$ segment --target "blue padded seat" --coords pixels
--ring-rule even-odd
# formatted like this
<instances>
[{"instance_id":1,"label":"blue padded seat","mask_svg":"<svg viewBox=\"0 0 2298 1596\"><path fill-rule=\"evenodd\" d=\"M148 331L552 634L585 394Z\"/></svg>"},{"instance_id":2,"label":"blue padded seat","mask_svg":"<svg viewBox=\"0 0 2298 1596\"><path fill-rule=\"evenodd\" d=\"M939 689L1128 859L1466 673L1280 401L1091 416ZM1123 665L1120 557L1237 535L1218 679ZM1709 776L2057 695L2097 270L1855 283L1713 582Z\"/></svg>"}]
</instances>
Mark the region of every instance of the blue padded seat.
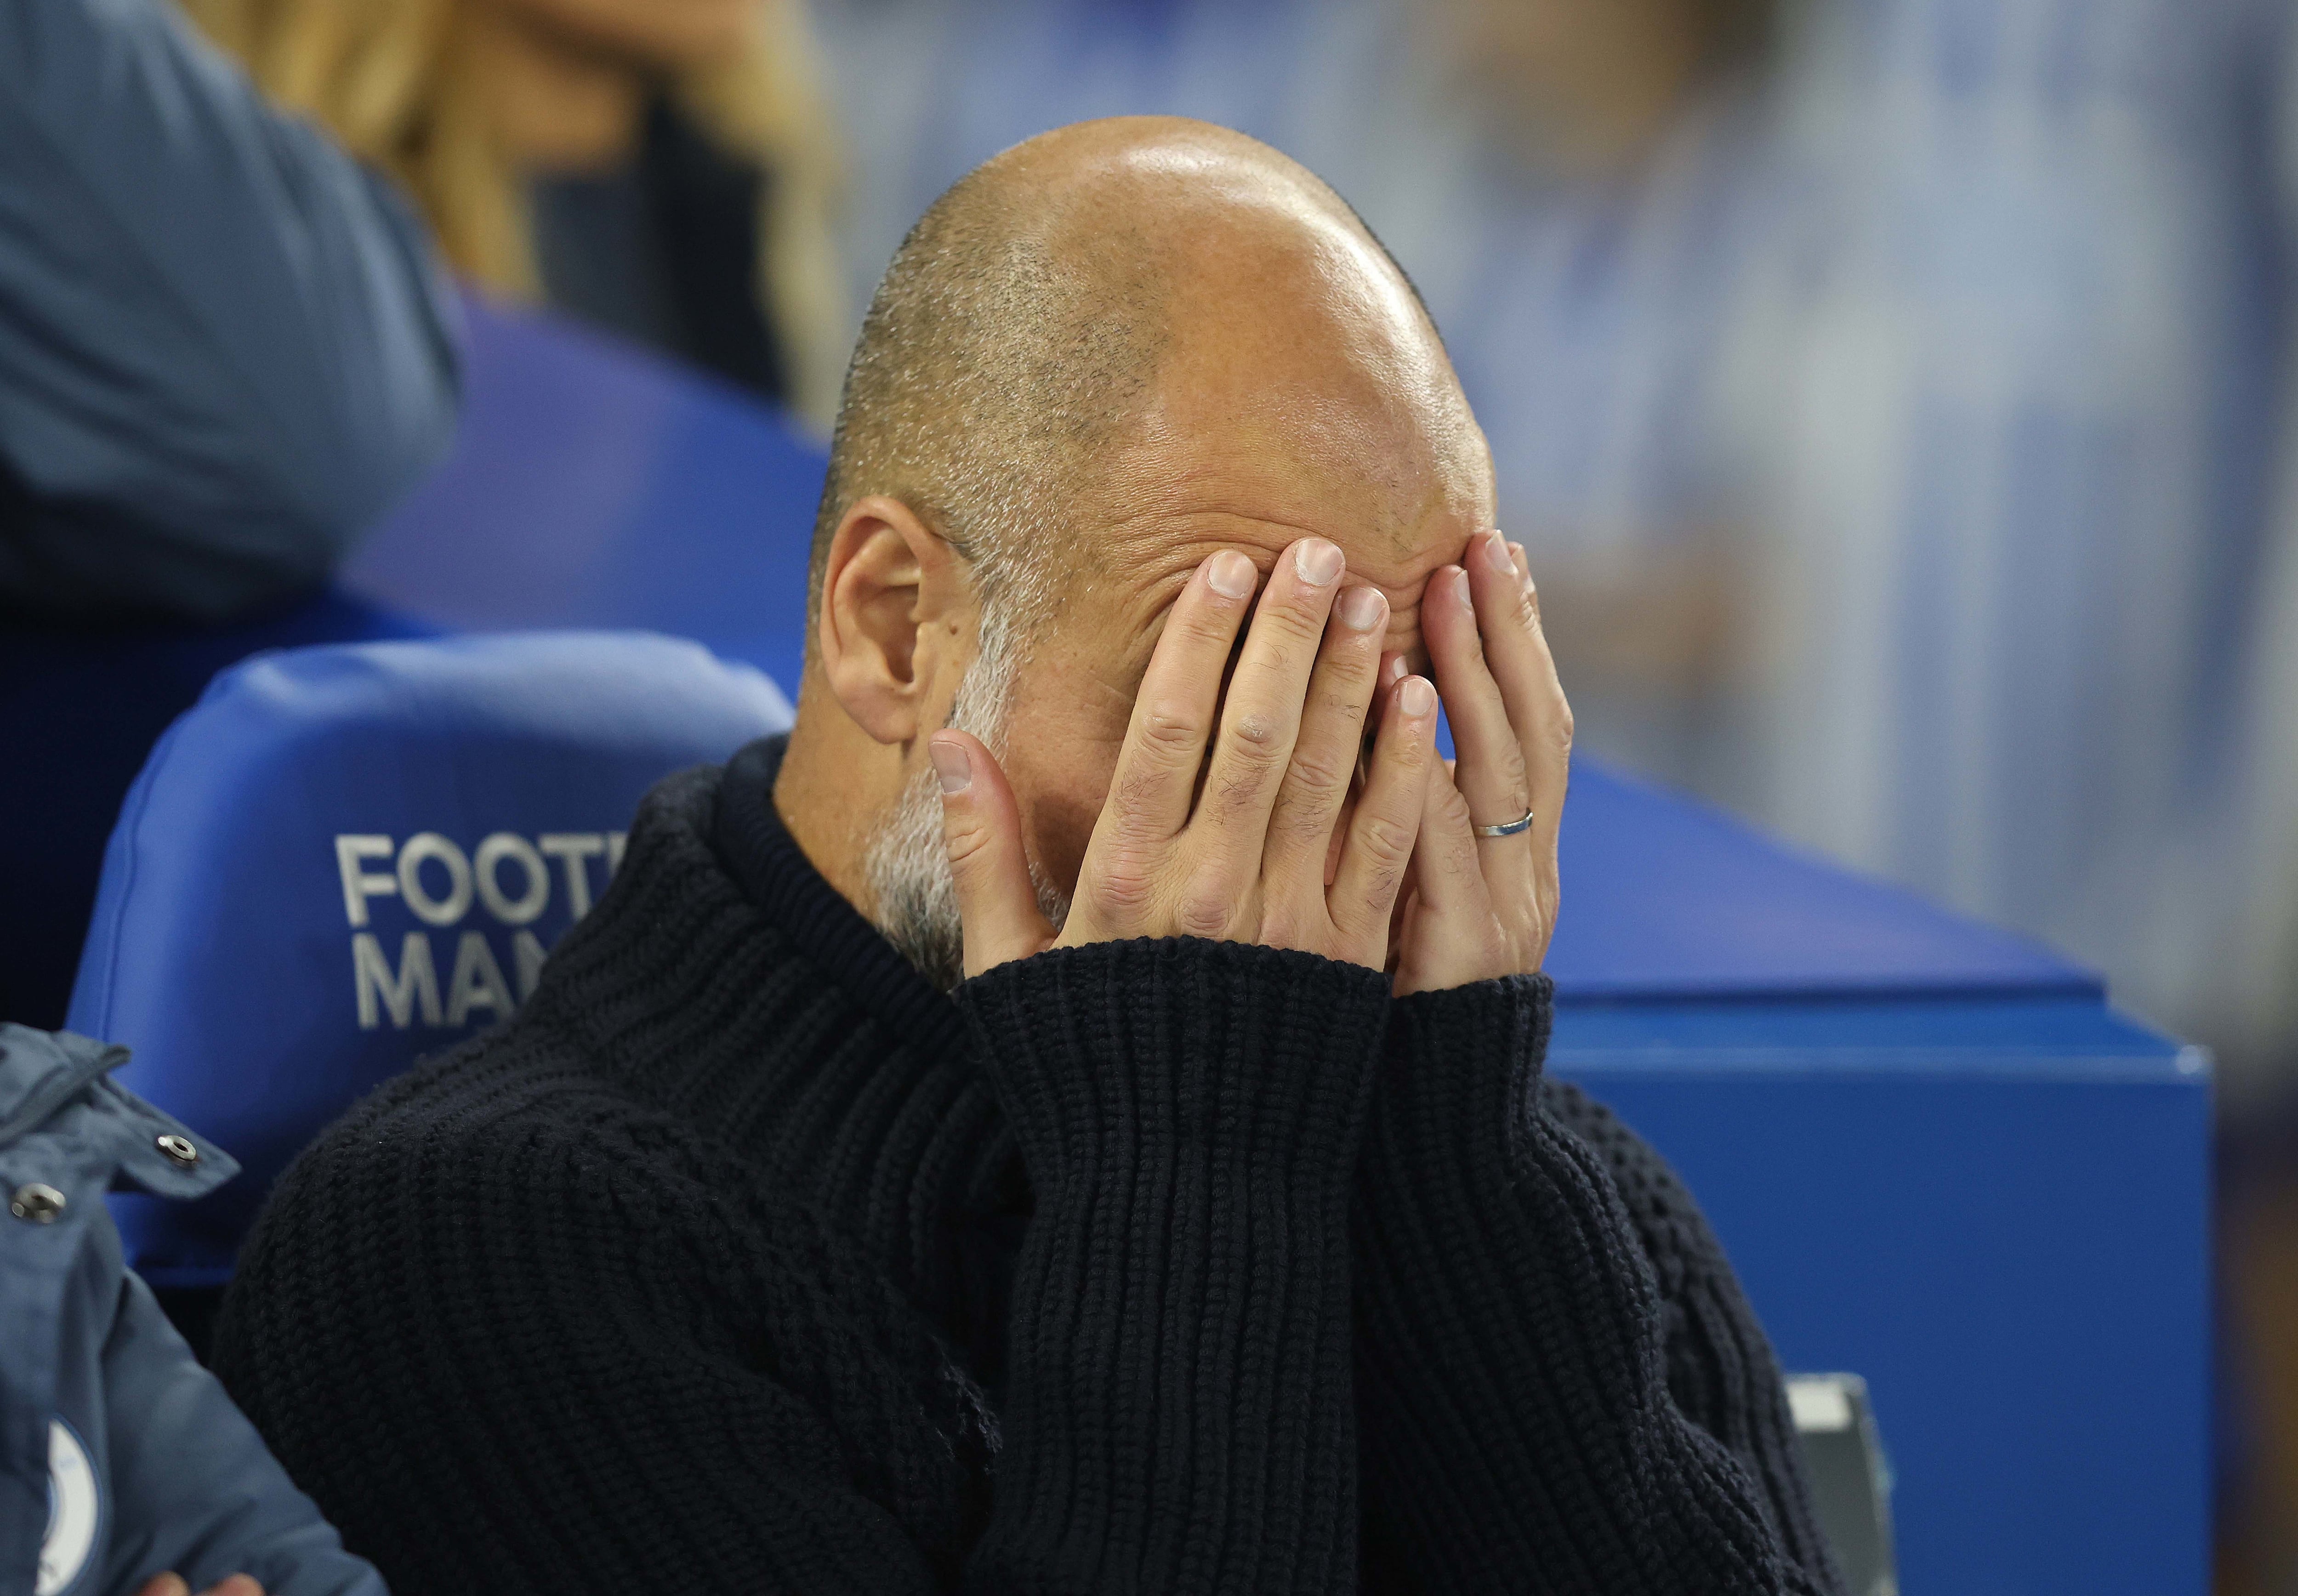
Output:
<instances>
[{"instance_id":1,"label":"blue padded seat","mask_svg":"<svg viewBox=\"0 0 2298 1596\"><path fill-rule=\"evenodd\" d=\"M167 726L194 704L217 671L260 650L318 644L434 636L440 628L332 589L265 615L219 626L142 619L49 624L15 617L0 622L0 750L5 750L11 778L0 784L0 1017L47 1030L62 1024L96 894L105 845L126 794Z\"/></svg>"},{"instance_id":2,"label":"blue padded seat","mask_svg":"<svg viewBox=\"0 0 2298 1596\"><path fill-rule=\"evenodd\" d=\"M132 1047L121 1082L209 1133L242 1160L247 1174L188 1207L123 1194L114 1200L129 1260L156 1287L219 1286L257 1207L286 1162L358 1096L411 1063L508 1016L531 988L547 949L605 889L637 800L659 777L789 726L789 702L762 673L722 662L698 645L649 633L545 633L318 647L260 655L224 673L163 737L128 798L112 839L70 1011L70 1028Z\"/></svg>"}]
</instances>

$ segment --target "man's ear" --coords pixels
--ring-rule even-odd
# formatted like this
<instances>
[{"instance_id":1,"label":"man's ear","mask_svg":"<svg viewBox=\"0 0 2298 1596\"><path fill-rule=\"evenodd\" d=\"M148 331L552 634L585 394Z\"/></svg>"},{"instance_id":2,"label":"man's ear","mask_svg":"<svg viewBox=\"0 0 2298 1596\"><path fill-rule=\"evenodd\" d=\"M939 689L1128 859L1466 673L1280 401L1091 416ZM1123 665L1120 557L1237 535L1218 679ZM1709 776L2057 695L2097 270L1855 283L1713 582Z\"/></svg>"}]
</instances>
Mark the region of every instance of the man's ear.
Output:
<instances>
[{"instance_id":1,"label":"man's ear","mask_svg":"<svg viewBox=\"0 0 2298 1596\"><path fill-rule=\"evenodd\" d=\"M854 721L881 744L904 744L938 727L927 722L938 677L954 667L972 602L966 565L953 547L899 500L872 494L849 507L831 539L825 565L817 632L822 668L830 688Z\"/></svg>"}]
</instances>

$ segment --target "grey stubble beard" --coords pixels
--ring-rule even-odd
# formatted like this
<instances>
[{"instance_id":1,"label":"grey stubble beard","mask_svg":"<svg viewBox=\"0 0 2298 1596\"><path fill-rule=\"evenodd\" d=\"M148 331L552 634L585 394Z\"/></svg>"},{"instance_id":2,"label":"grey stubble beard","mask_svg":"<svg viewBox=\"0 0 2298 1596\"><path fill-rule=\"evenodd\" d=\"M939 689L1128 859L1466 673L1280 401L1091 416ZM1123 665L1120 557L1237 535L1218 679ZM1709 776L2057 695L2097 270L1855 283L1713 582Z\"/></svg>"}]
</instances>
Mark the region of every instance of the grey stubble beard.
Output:
<instances>
[{"instance_id":1,"label":"grey stubble beard","mask_svg":"<svg viewBox=\"0 0 2298 1596\"><path fill-rule=\"evenodd\" d=\"M945 843L941 790L932 765L923 761L870 841L864 872L875 902L875 922L890 943L939 989L951 992L964 978L963 924ZM1020 650L1012 629L992 617L983 624L976 654L952 704L946 727L976 736L1001 763L1006 751L1004 735ZM1056 930L1064 923L1070 902L1031 860L1029 870L1039 908Z\"/></svg>"}]
</instances>

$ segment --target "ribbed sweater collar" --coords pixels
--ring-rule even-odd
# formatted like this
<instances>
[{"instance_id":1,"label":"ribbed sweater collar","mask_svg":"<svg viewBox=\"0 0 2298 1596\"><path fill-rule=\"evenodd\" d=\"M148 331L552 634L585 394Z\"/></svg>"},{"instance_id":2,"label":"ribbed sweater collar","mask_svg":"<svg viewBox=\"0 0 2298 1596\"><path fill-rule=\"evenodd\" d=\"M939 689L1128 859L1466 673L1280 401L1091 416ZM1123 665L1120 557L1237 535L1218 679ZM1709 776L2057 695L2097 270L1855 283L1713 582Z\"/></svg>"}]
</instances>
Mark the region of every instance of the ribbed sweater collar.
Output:
<instances>
[{"instance_id":1,"label":"ribbed sweater collar","mask_svg":"<svg viewBox=\"0 0 2298 1596\"><path fill-rule=\"evenodd\" d=\"M963 1347L984 1330L1004 1244L1008 1218L1027 1198L1017 1156L955 1003L924 980L817 872L781 823L770 798L783 745L779 739L746 747L724 769L699 768L668 778L649 795L633 821L624 861L608 894L552 955L527 1016L571 1041L589 1069L735 1151L844 1230Z\"/></svg>"},{"instance_id":2,"label":"ribbed sweater collar","mask_svg":"<svg viewBox=\"0 0 2298 1596\"><path fill-rule=\"evenodd\" d=\"M931 984L822 875L790 834L772 801L772 792L788 740L776 736L747 745L729 762L719 791L714 840L718 854L748 897L889 1029L922 1051L955 1055L970 1046L965 1023L954 1000Z\"/></svg>"}]
</instances>

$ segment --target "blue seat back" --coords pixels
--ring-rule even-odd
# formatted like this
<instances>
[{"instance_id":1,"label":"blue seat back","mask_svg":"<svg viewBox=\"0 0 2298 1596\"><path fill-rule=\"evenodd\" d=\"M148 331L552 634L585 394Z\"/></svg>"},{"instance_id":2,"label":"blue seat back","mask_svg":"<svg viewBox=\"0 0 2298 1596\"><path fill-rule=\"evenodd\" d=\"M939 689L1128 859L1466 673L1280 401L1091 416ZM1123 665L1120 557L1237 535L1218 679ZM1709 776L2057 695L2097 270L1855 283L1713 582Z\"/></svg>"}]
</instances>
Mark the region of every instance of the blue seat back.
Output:
<instances>
[{"instance_id":1,"label":"blue seat back","mask_svg":"<svg viewBox=\"0 0 2298 1596\"><path fill-rule=\"evenodd\" d=\"M162 739L128 798L112 839L69 1019L71 1029L131 1046L122 1083L209 1132L243 1161L247 1174L187 1208L124 1195L115 1200L130 1260L157 1286L220 1285L258 1204L285 1162L358 1096L411 1063L508 1016L531 988L545 953L607 886L637 800L659 777L789 725L789 703L755 668L723 664L697 644L644 633L544 633L309 648L260 656L225 672Z\"/></svg>"},{"instance_id":2,"label":"blue seat back","mask_svg":"<svg viewBox=\"0 0 2298 1596\"><path fill-rule=\"evenodd\" d=\"M827 466L827 448L784 414L638 347L545 313L505 309L475 297L467 300L467 355L463 414L451 458L363 541L341 574L347 591L454 632L579 627L638 628L697 639L724 657L754 663L782 683L795 683L805 646L807 554Z\"/></svg>"},{"instance_id":3,"label":"blue seat back","mask_svg":"<svg viewBox=\"0 0 2298 1596\"><path fill-rule=\"evenodd\" d=\"M193 706L217 671L255 652L279 648L434 635L437 628L335 590L258 617L221 626L145 620L64 624L0 621L0 742L11 775L0 787L0 1019L50 1029L62 1024L96 891L106 842L127 792L167 726Z\"/></svg>"}]
</instances>

